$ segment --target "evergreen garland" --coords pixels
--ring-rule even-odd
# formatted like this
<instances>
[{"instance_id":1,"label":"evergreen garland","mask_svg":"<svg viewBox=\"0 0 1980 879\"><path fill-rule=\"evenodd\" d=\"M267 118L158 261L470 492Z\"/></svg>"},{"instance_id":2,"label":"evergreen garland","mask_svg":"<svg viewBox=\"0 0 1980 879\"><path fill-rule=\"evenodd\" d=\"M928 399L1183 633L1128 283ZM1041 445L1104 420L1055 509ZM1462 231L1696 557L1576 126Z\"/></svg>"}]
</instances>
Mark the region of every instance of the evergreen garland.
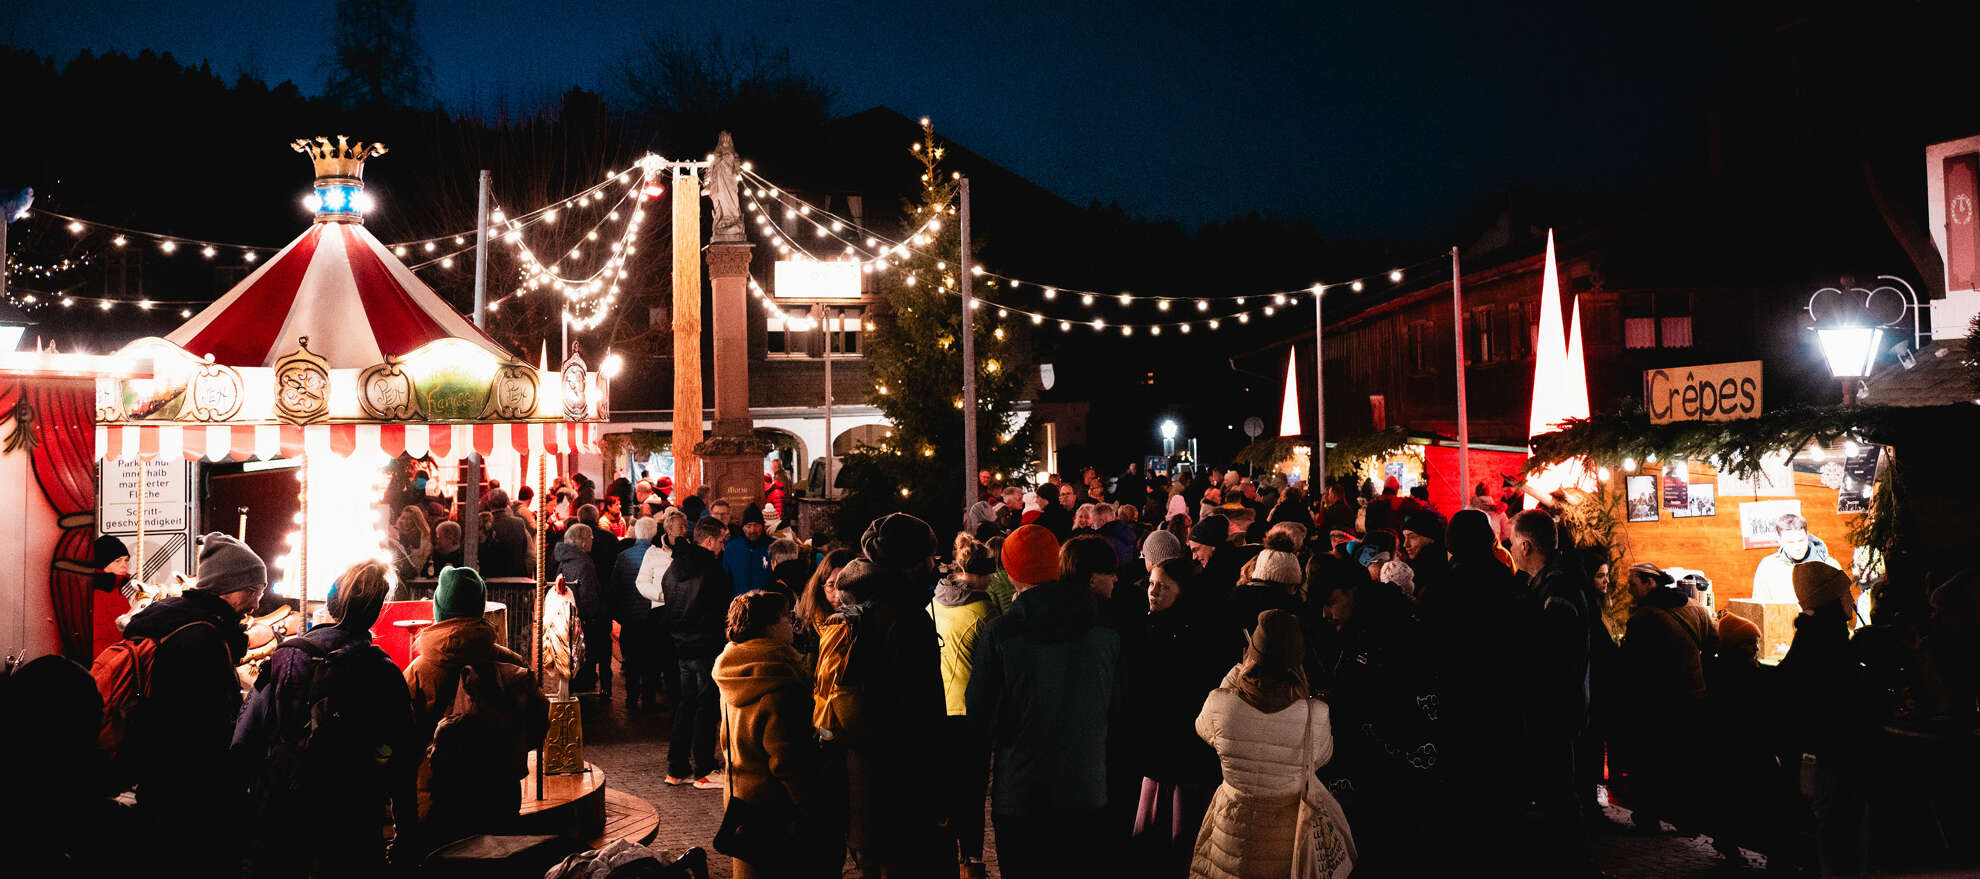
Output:
<instances>
[{"instance_id":1,"label":"evergreen garland","mask_svg":"<svg viewBox=\"0 0 1980 879\"><path fill-rule=\"evenodd\" d=\"M1681 459L1712 461L1720 470L1746 479L1759 475L1765 455L1798 451L1813 442L1825 445L1853 434L1876 434L1899 409L1886 406L1795 406L1764 413L1758 417L1726 421L1684 421L1652 426L1646 413L1632 402L1617 412L1563 422L1559 430L1532 438L1533 454L1525 468L1530 474L1562 461L1583 457L1596 466L1617 466L1625 457L1641 461Z\"/></svg>"}]
</instances>

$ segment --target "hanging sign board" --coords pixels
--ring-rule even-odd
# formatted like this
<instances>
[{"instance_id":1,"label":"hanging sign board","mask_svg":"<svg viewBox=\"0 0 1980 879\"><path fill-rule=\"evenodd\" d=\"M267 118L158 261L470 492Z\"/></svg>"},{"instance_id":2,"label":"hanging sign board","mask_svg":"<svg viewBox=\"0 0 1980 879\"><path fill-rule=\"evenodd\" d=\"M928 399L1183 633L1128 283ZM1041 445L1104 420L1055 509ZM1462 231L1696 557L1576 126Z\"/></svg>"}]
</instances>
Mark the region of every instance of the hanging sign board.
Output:
<instances>
[{"instance_id":1,"label":"hanging sign board","mask_svg":"<svg viewBox=\"0 0 1980 879\"><path fill-rule=\"evenodd\" d=\"M1652 424L1662 424L1680 421L1724 421L1758 416L1762 410L1762 361L1745 361L1730 363L1645 370L1645 406Z\"/></svg>"},{"instance_id":2,"label":"hanging sign board","mask_svg":"<svg viewBox=\"0 0 1980 879\"><path fill-rule=\"evenodd\" d=\"M861 294L861 270L857 262L835 261L779 260L774 266L774 298L782 300L837 300L858 299Z\"/></svg>"}]
</instances>

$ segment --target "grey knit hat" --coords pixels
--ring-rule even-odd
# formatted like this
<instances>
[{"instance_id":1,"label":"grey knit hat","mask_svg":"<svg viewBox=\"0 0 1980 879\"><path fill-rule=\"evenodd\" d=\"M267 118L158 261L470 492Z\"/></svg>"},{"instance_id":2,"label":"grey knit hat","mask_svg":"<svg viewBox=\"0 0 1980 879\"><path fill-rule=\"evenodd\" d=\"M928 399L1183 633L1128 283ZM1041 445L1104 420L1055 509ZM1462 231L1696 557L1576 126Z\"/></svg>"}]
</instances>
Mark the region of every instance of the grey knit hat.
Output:
<instances>
[{"instance_id":1,"label":"grey knit hat","mask_svg":"<svg viewBox=\"0 0 1980 879\"><path fill-rule=\"evenodd\" d=\"M266 566L260 557L238 539L221 532L212 532L201 537L196 572L197 580L195 588L216 595L264 588L268 582Z\"/></svg>"},{"instance_id":2,"label":"grey knit hat","mask_svg":"<svg viewBox=\"0 0 1980 879\"><path fill-rule=\"evenodd\" d=\"M1151 571L1165 561L1174 558L1180 557L1184 554L1181 541L1168 531L1157 530L1149 534L1142 547L1142 556L1147 568Z\"/></svg>"},{"instance_id":3,"label":"grey knit hat","mask_svg":"<svg viewBox=\"0 0 1980 879\"><path fill-rule=\"evenodd\" d=\"M1301 566L1298 556L1289 552L1268 549L1260 552L1253 567L1252 576L1254 580L1267 581L1282 585L1295 585L1301 582L1302 576Z\"/></svg>"}]
</instances>

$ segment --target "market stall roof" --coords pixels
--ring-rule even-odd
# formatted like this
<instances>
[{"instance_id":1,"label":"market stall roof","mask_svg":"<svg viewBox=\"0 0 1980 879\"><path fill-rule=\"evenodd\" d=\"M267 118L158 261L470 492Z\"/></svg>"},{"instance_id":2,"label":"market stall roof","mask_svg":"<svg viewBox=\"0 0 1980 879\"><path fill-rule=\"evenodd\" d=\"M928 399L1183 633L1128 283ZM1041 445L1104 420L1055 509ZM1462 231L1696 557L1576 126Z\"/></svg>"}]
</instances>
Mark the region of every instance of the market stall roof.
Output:
<instances>
[{"instance_id":1,"label":"market stall roof","mask_svg":"<svg viewBox=\"0 0 1980 879\"><path fill-rule=\"evenodd\" d=\"M273 367L279 359L297 349L299 337L309 337L309 349L326 359L330 368L362 368L404 355L443 337L466 340L506 362L515 357L454 309L401 262L360 223L319 221L221 298L164 338L199 356L212 355L218 364L235 367Z\"/></svg>"},{"instance_id":2,"label":"market stall roof","mask_svg":"<svg viewBox=\"0 0 1980 879\"><path fill-rule=\"evenodd\" d=\"M437 458L466 456L471 450L487 458L502 459L527 454L597 453L601 426L595 422L546 422L502 424L314 424L305 426L273 424L97 425L96 453L101 460L204 459L213 461L293 457L303 453L344 457L406 454L416 458L431 454Z\"/></svg>"},{"instance_id":3,"label":"market stall roof","mask_svg":"<svg viewBox=\"0 0 1980 879\"><path fill-rule=\"evenodd\" d=\"M1956 341L1932 341L1920 348L1913 357L1911 366L1894 365L1883 368L1864 381L1864 389L1859 392L1858 399L1869 405L1913 407L1952 405L1980 401L1973 379L1973 371L1961 349L1964 344L1963 338Z\"/></svg>"}]
</instances>

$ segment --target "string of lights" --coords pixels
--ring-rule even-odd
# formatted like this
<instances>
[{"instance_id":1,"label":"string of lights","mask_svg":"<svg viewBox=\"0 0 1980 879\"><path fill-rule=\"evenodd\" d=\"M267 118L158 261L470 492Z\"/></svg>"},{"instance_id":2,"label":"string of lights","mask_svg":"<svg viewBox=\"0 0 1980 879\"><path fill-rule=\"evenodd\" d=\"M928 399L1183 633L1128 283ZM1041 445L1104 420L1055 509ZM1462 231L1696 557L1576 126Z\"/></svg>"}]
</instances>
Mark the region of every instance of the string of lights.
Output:
<instances>
[{"instance_id":1,"label":"string of lights","mask_svg":"<svg viewBox=\"0 0 1980 879\"><path fill-rule=\"evenodd\" d=\"M511 222L500 240L511 243L521 264L519 285L510 293L488 304L489 312L498 312L503 303L547 286L563 296L562 319L580 331L600 324L617 298L628 260L638 249L636 240L646 218L644 203L659 198L666 191L656 178L665 161L651 154L641 162L637 179L629 173L615 179L628 185L609 205L604 215L577 239L577 243L566 250L559 246L562 255L546 265L522 239L520 225ZM564 272L563 259L583 261L589 246L596 253L601 241L600 232L615 222L623 224L617 235L601 247L607 258L583 276ZM580 198L566 204L577 210L590 205L605 206L608 200L602 191L591 198ZM556 213L542 215L546 222L555 223Z\"/></svg>"},{"instance_id":2,"label":"string of lights","mask_svg":"<svg viewBox=\"0 0 1980 879\"><path fill-rule=\"evenodd\" d=\"M1215 332L1230 322L1247 326L1254 316L1275 317L1305 297L1318 297L1338 287L1361 294L1382 280L1397 286L1413 273L1448 259L1441 254L1381 273L1293 289L1257 293L1192 297L1135 296L1129 293L1103 294L1090 290L1060 287L989 272L979 265L971 266L972 275L989 279L988 288L995 292L998 280L1013 291L1026 283L1038 288L1043 299L1054 302L1063 293L1089 309L1104 298L1125 307L1151 300L1160 313L1195 308L1193 318L1150 322L1111 322L1100 316L1073 319L973 296L973 309L994 308L998 319L1010 319L1013 314L1035 326L1055 325L1062 333L1083 327L1100 333L1112 328L1128 338L1139 332L1159 338L1166 329L1188 335L1197 324ZM887 256L936 256L921 249L933 243L933 234L941 229L941 213L954 213L953 205L941 205L920 227L899 241L890 240L833 213L805 202L755 172L745 171L746 178L759 187L747 190L760 228L785 255L795 250L805 259L819 259L772 224L770 210L758 200L771 197L786 219L810 223L816 238L830 237L845 244L845 254L855 258L863 256L862 271L884 271L891 266ZM961 298L951 278L943 278L942 292ZM1213 303L1235 306L1238 311L1212 313ZM776 307L752 280L752 289L771 309ZM918 273L910 273L904 282L911 285L921 282ZM937 270L947 270L946 261L937 260ZM858 246L859 235L866 236L866 248ZM1002 326L993 331L1002 339Z\"/></svg>"}]
</instances>

